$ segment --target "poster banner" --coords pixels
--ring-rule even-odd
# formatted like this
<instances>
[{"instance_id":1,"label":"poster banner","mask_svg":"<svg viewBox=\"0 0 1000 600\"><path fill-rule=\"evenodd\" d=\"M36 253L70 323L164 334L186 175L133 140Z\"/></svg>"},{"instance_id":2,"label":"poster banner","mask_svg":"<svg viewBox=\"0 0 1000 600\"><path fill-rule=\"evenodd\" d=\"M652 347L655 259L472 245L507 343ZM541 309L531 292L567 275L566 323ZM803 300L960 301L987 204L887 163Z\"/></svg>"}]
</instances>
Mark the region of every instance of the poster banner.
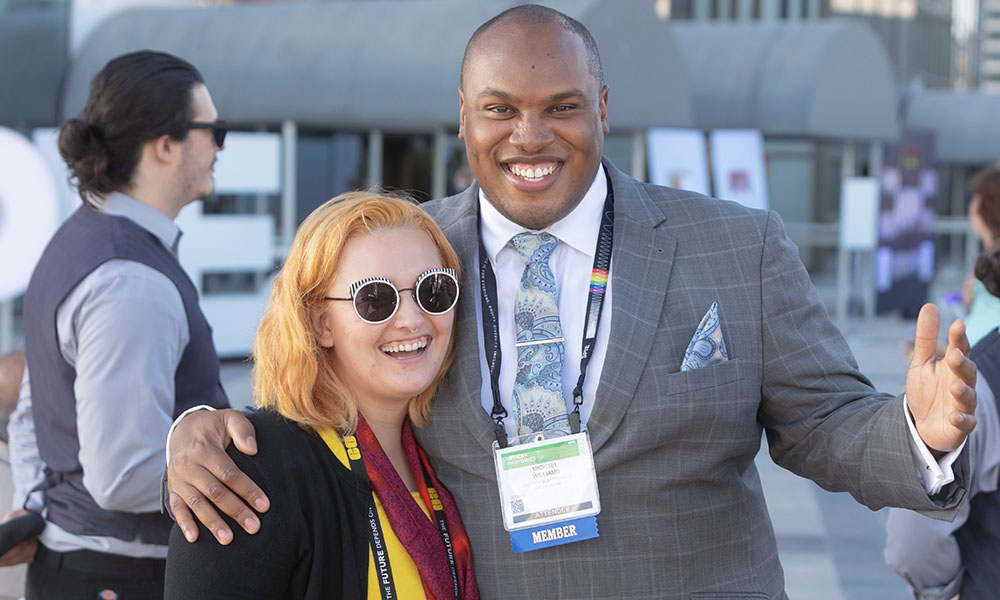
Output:
<instances>
[{"instance_id":1,"label":"poster banner","mask_svg":"<svg viewBox=\"0 0 1000 600\"><path fill-rule=\"evenodd\" d=\"M663 186L694 191L706 195L711 195L709 181L705 135L700 130L682 129L654 128L647 131L648 169L651 183Z\"/></svg>"},{"instance_id":2,"label":"poster banner","mask_svg":"<svg viewBox=\"0 0 1000 600\"><path fill-rule=\"evenodd\" d=\"M843 179L841 187L841 212L839 224L839 247L844 250L869 251L875 250L878 242L879 184L877 179L869 177L848 177Z\"/></svg>"},{"instance_id":3,"label":"poster banner","mask_svg":"<svg viewBox=\"0 0 1000 600\"><path fill-rule=\"evenodd\" d=\"M710 133L710 145L715 195L717 198L734 201L752 208L767 209L769 205L764 154L763 135L757 130L735 129L733 130L715 130Z\"/></svg>"},{"instance_id":4,"label":"poster banner","mask_svg":"<svg viewBox=\"0 0 1000 600\"><path fill-rule=\"evenodd\" d=\"M918 131L905 131L898 144L886 144L882 172L875 271L878 313L899 309L905 317L915 317L928 297L928 290L933 271L934 248L933 243L934 201L937 190L937 176L934 167L934 139L931 133Z\"/></svg>"}]
</instances>

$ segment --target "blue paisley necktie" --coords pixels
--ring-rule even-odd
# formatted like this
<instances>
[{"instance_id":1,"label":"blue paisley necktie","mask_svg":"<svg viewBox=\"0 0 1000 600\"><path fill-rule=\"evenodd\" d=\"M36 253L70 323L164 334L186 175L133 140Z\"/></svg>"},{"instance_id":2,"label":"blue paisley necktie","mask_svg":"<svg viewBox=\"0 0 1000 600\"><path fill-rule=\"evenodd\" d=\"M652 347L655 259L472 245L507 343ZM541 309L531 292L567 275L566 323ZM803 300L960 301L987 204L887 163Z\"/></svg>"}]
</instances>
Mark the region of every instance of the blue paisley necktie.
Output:
<instances>
[{"instance_id":1,"label":"blue paisley necktie","mask_svg":"<svg viewBox=\"0 0 1000 600\"><path fill-rule=\"evenodd\" d=\"M566 433L569 429L566 405L562 392L562 369L564 354L563 336L558 315L558 293L555 280L549 265L549 257L560 241L549 233L523 233L513 237L511 243L526 264L515 301L515 324L517 355L517 373L513 388L514 404L518 420L518 435L525 436L538 431Z\"/></svg>"}]
</instances>

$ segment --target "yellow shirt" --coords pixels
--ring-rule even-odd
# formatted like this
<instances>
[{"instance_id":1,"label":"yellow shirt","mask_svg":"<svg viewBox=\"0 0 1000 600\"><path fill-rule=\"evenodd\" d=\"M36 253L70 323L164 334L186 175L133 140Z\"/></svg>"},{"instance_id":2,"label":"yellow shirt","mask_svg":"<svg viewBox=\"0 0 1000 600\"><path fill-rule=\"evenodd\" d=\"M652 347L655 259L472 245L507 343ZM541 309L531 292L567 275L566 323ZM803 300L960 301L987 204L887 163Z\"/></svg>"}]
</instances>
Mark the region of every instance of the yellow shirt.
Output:
<instances>
[{"instance_id":1,"label":"yellow shirt","mask_svg":"<svg viewBox=\"0 0 1000 600\"><path fill-rule=\"evenodd\" d=\"M374 495L376 509L383 532L384 541L388 555L397 594L401 600L427 600L416 565L394 533L381 503L376 495ZM345 448L339 434L333 430L323 430L320 434L337 459L346 467L350 468ZM368 600L381 600L380 584L378 580L374 557L369 543L368 589L367 596ZM411 492L418 505L429 520L433 521L429 511L423 502L419 492Z\"/></svg>"}]
</instances>

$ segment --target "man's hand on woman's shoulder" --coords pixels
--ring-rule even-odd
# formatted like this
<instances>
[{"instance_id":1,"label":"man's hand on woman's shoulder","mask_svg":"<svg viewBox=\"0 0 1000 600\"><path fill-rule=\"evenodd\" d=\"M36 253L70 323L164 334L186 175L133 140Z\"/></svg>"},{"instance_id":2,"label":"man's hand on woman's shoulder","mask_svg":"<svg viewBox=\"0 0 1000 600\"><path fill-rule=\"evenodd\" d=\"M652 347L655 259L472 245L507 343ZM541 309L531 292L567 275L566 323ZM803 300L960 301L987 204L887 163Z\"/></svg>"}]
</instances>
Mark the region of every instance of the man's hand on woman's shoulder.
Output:
<instances>
[{"instance_id":1,"label":"man's hand on woman's shoulder","mask_svg":"<svg viewBox=\"0 0 1000 600\"><path fill-rule=\"evenodd\" d=\"M175 520L189 542L197 541L199 531L195 518L209 529L220 544L230 544L234 535L217 509L232 518L249 534L256 533L260 527L259 519L252 506L260 513L269 509L269 500L260 488L238 468L226 452L226 448L231 441L241 453L252 455L257 451L254 428L245 415L236 410L198 410L183 416L176 426L168 442L167 486L169 497L169 507Z\"/></svg>"}]
</instances>

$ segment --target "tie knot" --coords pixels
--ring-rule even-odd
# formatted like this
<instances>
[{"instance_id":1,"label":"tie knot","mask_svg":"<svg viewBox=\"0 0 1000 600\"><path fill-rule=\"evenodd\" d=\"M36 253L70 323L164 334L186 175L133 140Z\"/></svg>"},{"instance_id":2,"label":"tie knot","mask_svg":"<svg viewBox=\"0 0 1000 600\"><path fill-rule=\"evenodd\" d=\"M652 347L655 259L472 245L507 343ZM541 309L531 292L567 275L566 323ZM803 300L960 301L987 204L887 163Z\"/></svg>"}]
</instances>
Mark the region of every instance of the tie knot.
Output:
<instances>
[{"instance_id":1,"label":"tie knot","mask_svg":"<svg viewBox=\"0 0 1000 600\"><path fill-rule=\"evenodd\" d=\"M539 264L547 264L548 259L552 252L559 243L559 239L553 235L545 232L534 233L526 232L514 236L511 240L513 247L519 254L522 259L527 265Z\"/></svg>"}]
</instances>

